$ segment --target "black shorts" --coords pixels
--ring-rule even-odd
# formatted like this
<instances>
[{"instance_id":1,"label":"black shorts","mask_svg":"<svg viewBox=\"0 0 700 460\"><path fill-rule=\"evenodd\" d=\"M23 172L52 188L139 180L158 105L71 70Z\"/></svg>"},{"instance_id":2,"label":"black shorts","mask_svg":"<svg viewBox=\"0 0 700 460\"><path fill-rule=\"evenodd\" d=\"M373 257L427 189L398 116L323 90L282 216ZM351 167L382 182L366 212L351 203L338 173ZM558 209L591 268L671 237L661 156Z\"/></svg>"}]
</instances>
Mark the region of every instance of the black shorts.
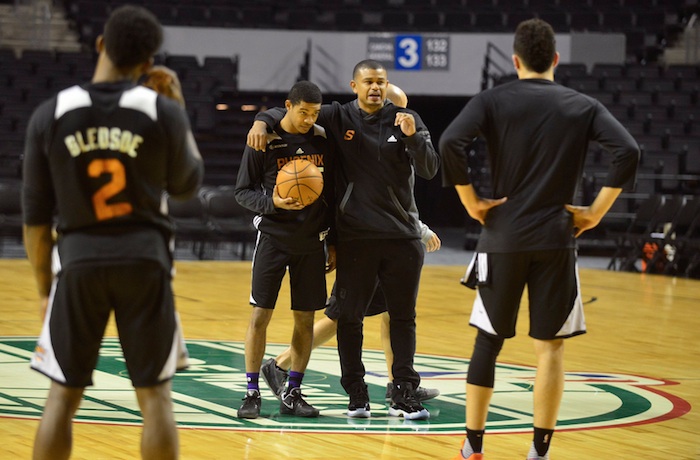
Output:
<instances>
[{"instance_id":1,"label":"black shorts","mask_svg":"<svg viewBox=\"0 0 700 460\"><path fill-rule=\"evenodd\" d=\"M376 289L366 313L365 316L373 316L387 312L387 303L381 285L377 285ZM336 296L336 284L334 283L330 296L327 302L327 306L324 313L329 318L333 320L338 320L340 313Z\"/></svg>"},{"instance_id":2,"label":"black shorts","mask_svg":"<svg viewBox=\"0 0 700 460\"><path fill-rule=\"evenodd\" d=\"M325 253L321 244L316 252L305 254L288 254L276 248L264 234L260 234L253 257L252 280L252 286L250 304L258 307L271 309L275 308L281 285L288 266L289 270L291 301L291 309L301 311L316 311L325 307L327 293L325 275Z\"/></svg>"},{"instance_id":3,"label":"black shorts","mask_svg":"<svg viewBox=\"0 0 700 460\"><path fill-rule=\"evenodd\" d=\"M530 327L529 335L534 338L544 340L568 337L585 333L586 329L576 259L575 249L506 253L476 253L467 271L466 279L472 278L477 284L477 293L470 320L470 324L490 334L509 339L515 335L517 318L524 288L528 288Z\"/></svg>"},{"instance_id":4,"label":"black shorts","mask_svg":"<svg viewBox=\"0 0 700 460\"><path fill-rule=\"evenodd\" d=\"M96 365L105 328L113 309L119 334L120 341L130 378L135 387L153 386L171 378L176 370L177 329L170 273L156 262L140 261L114 265L74 265L61 271L54 281L45 320L32 362L31 367L63 385L74 387L84 387L92 385L92 373Z\"/></svg>"}]
</instances>

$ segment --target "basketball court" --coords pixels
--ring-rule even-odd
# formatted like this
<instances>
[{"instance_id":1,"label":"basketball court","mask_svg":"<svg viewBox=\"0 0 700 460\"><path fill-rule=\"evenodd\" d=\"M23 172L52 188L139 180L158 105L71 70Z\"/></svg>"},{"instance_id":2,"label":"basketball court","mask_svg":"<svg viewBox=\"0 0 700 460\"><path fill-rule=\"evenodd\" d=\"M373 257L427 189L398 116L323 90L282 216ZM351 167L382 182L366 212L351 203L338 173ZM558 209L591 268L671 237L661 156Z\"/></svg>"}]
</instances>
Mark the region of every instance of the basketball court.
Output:
<instances>
[{"instance_id":1,"label":"basketball court","mask_svg":"<svg viewBox=\"0 0 700 460\"><path fill-rule=\"evenodd\" d=\"M385 402L386 368L381 350L378 317L365 320L365 361L372 408L372 419L356 420L344 416L348 400L338 382L339 368L334 340L314 352L302 387L309 402L322 410L318 420L279 415L279 403L261 381L263 402L260 419L240 420L235 415L245 392L243 339L249 316L250 261L212 261L178 260L174 287L193 366L174 377L173 390L183 459L452 459L464 436L464 378L476 330L467 325L474 293L459 284L470 253L448 246L426 259L418 302L416 367L423 377L423 386L441 389L441 396L424 404L432 412L429 420L407 422L387 415ZM700 347L696 338L700 325L700 283L694 280L581 268L581 280L589 334L567 341L565 397L551 451L551 459L607 458L614 459L652 458L699 459L700 418L695 408L700 402ZM0 458L29 458L49 379L29 369L28 363L40 325L34 283L28 263L22 258L0 260L4 299L0 307ZM96 386L88 390L74 425L73 459L138 459L139 413L123 364L114 326L110 323L95 378ZM523 459L529 447L534 354L531 340L526 336L528 315L522 314L517 337L507 342L499 358L493 407L488 419L485 449L488 459ZM288 288L285 284L268 332L267 356L273 356L289 343L292 327ZM597 266L595 259L581 265Z\"/></svg>"}]
</instances>

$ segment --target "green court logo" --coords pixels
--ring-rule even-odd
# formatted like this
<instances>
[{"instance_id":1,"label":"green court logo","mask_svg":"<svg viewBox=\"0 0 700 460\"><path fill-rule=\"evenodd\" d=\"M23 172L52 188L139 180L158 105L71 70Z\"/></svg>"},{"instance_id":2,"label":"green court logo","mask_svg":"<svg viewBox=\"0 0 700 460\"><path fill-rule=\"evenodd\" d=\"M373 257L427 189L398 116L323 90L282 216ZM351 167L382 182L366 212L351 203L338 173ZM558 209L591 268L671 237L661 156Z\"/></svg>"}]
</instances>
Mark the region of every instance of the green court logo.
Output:
<instances>
[{"instance_id":1,"label":"green court logo","mask_svg":"<svg viewBox=\"0 0 700 460\"><path fill-rule=\"evenodd\" d=\"M414 421L388 416L385 398L387 375L383 352L365 349L363 356L367 372L366 381L369 387L372 415L371 419L353 419L346 416L348 398L339 383L340 369L336 349L323 347L314 351L302 385L308 402L321 410L321 416L314 419L280 415L278 401L261 381L262 404L261 417L253 420L238 419L236 413L246 390L244 346L241 342L201 340L187 340L192 364L187 370L177 373L173 381L173 397L178 425L185 428L246 430L394 433L429 432L435 434L463 434L465 375L468 361L460 358L417 354L414 365L422 377L422 386L440 389L440 396L423 404L431 413L430 420ZM604 428L657 422L681 416L691 409L686 401L657 389L673 382L638 376L595 372L567 372L564 400L558 423L559 430ZM110 337L104 340L98 365L93 377L95 385L86 391L84 401L76 416L77 421L110 424L140 424L141 420L118 340ZM37 338L23 337L0 337L0 417L39 418L49 385L48 379L28 367ZM499 364L494 396L487 426L489 432L513 433L531 430L532 420L532 388L535 372L531 367ZM267 353L271 356L282 350L283 345L268 345Z\"/></svg>"}]
</instances>

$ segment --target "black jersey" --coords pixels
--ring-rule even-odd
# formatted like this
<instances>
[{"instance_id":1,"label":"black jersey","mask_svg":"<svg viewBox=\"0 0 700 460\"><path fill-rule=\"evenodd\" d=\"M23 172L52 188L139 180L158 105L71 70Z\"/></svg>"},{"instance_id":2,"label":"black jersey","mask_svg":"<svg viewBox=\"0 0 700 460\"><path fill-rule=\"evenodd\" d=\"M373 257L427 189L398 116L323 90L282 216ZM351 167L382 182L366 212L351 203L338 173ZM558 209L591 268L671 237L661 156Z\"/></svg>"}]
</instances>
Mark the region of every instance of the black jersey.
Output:
<instances>
[{"instance_id":1,"label":"black jersey","mask_svg":"<svg viewBox=\"0 0 700 460\"><path fill-rule=\"evenodd\" d=\"M27 131L24 160L24 222L29 225L52 224L55 210L59 254L63 265L77 261L113 261L117 259L151 259L170 264L168 242L172 234L172 225L167 213L166 192L175 196L189 196L197 190L203 175L203 164L193 137L186 114L177 103L147 88L126 82L89 84L65 89L38 107L32 116Z\"/></svg>"},{"instance_id":2,"label":"black jersey","mask_svg":"<svg viewBox=\"0 0 700 460\"><path fill-rule=\"evenodd\" d=\"M254 222L257 229L269 236L273 245L282 251L292 254L302 254L319 250L332 222L332 212L334 196L333 163L333 143L327 138L325 129L317 124L305 134L289 134L278 125L269 136L265 153L256 151L249 147L245 149L237 177L235 193L237 201L243 206L257 213ZM278 171L287 163L296 159L305 159L317 166L324 176L324 185L322 196L311 204L297 211L274 208L272 195Z\"/></svg>"},{"instance_id":3,"label":"black jersey","mask_svg":"<svg viewBox=\"0 0 700 460\"><path fill-rule=\"evenodd\" d=\"M443 173L445 185L469 185L467 146L479 135L487 142L493 198L509 197L505 203L489 210L477 247L478 252L511 252L575 247L572 215L565 210L564 205L572 203L581 178L589 141L596 141L613 156L605 185L630 190L634 188L639 149L634 139L603 105L596 100L548 80L523 78L480 93L473 97L441 136L440 149L444 164Z\"/></svg>"},{"instance_id":4,"label":"black jersey","mask_svg":"<svg viewBox=\"0 0 700 460\"><path fill-rule=\"evenodd\" d=\"M335 103L323 105L317 122L328 129L338 148L336 173L337 228L338 238L346 240L354 239L421 238L421 232L414 195L415 173L429 180L438 172L440 160L431 140L429 131L418 114L414 111L396 106L389 101L377 112L369 114L360 109L357 99L345 104ZM415 117L416 133L412 136L405 136L394 122L398 111L411 113ZM259 114L257 118L271 125L279 121L283 112L270 111Z\"/></svg>"}]
</instances>

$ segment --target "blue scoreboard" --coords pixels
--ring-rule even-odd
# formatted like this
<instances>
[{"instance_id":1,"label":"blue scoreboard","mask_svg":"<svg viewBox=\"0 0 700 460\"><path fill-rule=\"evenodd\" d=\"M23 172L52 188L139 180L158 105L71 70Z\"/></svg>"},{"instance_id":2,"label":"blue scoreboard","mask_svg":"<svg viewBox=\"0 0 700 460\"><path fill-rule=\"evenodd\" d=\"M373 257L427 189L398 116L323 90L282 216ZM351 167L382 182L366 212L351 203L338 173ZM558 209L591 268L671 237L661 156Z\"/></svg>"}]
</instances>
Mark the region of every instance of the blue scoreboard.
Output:
<instances>
[{"instance_id":1,"label":"blue scoreboard","mask_svg":"<svg viewBox=\"0 0 700 460\"><path fill-rule=\"evenodd\" d=\"M397 35L382 34L368 36L368 58L377 60L383 64L389 69L412 71L445 71L449 70L449 59L450 41L448 36L428 35L417 34L413 35Z\"/></svg>"}]
</instances>

